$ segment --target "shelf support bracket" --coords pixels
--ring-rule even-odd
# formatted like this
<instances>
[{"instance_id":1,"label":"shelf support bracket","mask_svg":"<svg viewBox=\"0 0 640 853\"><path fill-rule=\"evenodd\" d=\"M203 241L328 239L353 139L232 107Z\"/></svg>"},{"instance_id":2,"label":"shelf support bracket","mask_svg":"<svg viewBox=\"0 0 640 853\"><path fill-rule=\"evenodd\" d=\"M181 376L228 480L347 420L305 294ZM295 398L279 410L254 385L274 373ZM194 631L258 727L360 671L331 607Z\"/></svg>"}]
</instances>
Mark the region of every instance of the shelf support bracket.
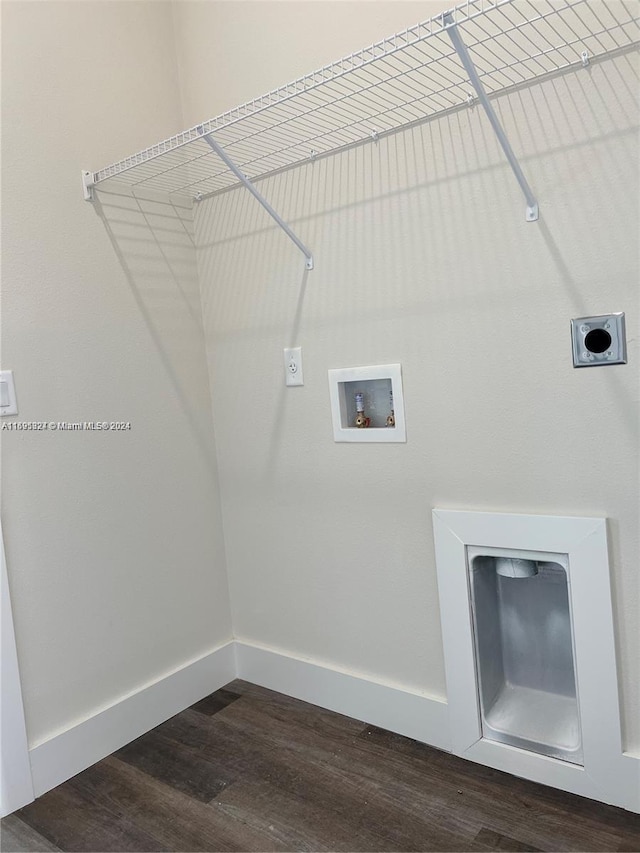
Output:
<instances>
[{"instance_id":1,"label":"shelf support bracket","mask_svg":"<svg viewBox=\"0 0 640 853\"><path fill-rule=\"evenodd\" d=\"M85 201L94 201L93 188L95 186L94 175L91 171L82 170L82 175L83 197Z\"/></svg>"},{"instance_id":2,"label":"shelf support bracket","mask_svg":"<svg viewBox=\"0 0 640 853\"><path fill-rule=\"evenodd\" d=\"M535 221L539 219L538 203L529 185L489 99L465 44L462 39L451 12L443 14L443 23L480 102L482 105L514 174L524 194L526 201L526 221Z\"/></svg>"},{"instance_id":3,"label":"shelf support bracket","mask_svg":"<svg viewBox=\"0 0 640 853\"><path fill-rule=\"evenodd\" d=\"M313 256L309 250L245 175L239 169L220 145L210 134L203 133L200 127L203 138L230 170L234 174L256 199L305 256L305 266L307 270L312 270L314 266Z\"/></svg>"}]
</instances>

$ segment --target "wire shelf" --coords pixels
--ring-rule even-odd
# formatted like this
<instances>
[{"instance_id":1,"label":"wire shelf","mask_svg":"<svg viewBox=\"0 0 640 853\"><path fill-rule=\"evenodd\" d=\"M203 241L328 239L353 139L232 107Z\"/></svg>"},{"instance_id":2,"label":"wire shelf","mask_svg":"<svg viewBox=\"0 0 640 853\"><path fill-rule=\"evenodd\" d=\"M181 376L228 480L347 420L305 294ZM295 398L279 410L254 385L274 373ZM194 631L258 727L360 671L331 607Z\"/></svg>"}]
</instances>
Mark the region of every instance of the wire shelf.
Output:
<instances>
[{"instance_id":1,"label":"wire shelf","mask_svg":"<svg viewBox=\"0 0 640 853\"><path fill-rule=\"evenodd\" d=\"M251 181L275 172L408 127L472 101L471 86L439 15L342 59L92 174L93 183L99 188L106 182L196 198L223 190L238 183L237 177L225 166L202 137L210 133ZM640 20L637 0L616 0L610 3L577 0L470 0L455 7L451 13L471 54L484 88L490 97L551 74L640 43Z\"/></svg>"}]
</instances>

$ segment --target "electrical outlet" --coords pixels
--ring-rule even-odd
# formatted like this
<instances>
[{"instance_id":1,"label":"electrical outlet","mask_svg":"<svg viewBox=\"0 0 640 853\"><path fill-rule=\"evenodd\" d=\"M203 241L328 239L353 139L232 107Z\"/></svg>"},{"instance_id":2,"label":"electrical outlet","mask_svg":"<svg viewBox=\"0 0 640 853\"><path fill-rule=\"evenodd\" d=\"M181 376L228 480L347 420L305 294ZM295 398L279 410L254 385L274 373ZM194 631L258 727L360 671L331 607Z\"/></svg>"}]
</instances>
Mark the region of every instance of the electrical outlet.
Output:
<instances>
[{"instance_id":1,"label":"electrical outlet","mask_svg":"<svg viewBox=\"0 0 640 853\"><path fill-rule=\"evenodd\" d=\"M285 377L285 384L288 386L299 386L304 385L303 376L301 347L285 348L284 353Z\"/></svg>"}]
</instances>

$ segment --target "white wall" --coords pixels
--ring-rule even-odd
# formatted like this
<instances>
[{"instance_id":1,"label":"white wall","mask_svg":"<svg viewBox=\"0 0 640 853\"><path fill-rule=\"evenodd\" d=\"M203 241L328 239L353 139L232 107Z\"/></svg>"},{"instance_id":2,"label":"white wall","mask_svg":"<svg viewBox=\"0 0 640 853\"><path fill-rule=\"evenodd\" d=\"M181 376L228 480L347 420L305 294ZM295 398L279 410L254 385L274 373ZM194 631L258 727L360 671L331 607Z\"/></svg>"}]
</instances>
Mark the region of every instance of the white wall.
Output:
<instances>
[{"instance_id":1,"label":"white wall","mask_svg":"<svg viewBox=\"0 0 640 853\"><path fill-rule=\"evenodd\" d=\"M275 88L451 7L447 0L295 0L176 0L173 4L180 86L185 126L192 126Z\"/></svg>"},{"instance_id":2,"label":"white wall","mask_svg":"<svg viewBox=\"0 0 640 853\"><path fill-rule=\"evenodd\" d=\"M380 142L261 181L260 188L314 252L317 269L305 276L301 255L243 190L225 193L199 206L196 215L203 306L211 377L235 636L438 697L445 691L430 513L432 506L608 517L626 749L640 751L638 541L638 180L635 58L627 54L498 99L495 104L542 206L538 224L525 223L523 198L480 109L468 109ZM437 5L382 3L311 3L308 20L294 3L263 2L255 4L178 3L179 67L188 125L408 24L407 7L416 19L427 17ZM327 382L329 367L402 362L408 439L406 445L350 445L333 443ZM571 364L570 317L622 310L628 314L629 365L576 371ZM306 386L283 388L282 347L301 344ZM228 90L223 98L214 83L221 79ZM388 27L375 32L378 15Z\"/></svg>"},{"instance_id":3,"label":"white wall","mask_svg":"<svg viewBox=\"0 0 640 853\"><path fill-rule=\"evenodd\" d=\"M628 54L497 101L500 113L541 202L541 222L526 224L522 198L478 108L263 182L260 186L315 252L316 270L305 276L300 254L242 190L225 194L197 208L202 301L216 430L216 458L190 212L164 203L103 194L96 208L81 201L79 169L97 168L440 10L449 2L177 2L3 2L3 366L15 370L21 420L131 420L127 433L4 433L2 514L30 743L35 744L231 637L217 481L219 472L236 636L437 697L445 695L430 514L432 505L609 516L615 609L627 748L640 751L637 436L638 216L636 79ZM332 441L326 369L398 360L403 365L408 437L407 445L337 445ZM570 364L569 317L609 310L628 312L630 362L627 367L576 371ZM282 346L303 345L305 387L283 388Z\"/></svg>"},{"instance_id":4,"label":"white wall","mask_svg":"<svg viewBox=\"0 0 640 853\"><path fill-rule=\"evenodd\" d=\"M2 516L30 746L230 639L231 632L210 402L190 210L101 193L101 204L94 207L82 200L80 169L96 169L180 130L183 124L177 81L171 6L162 2L6 2L2 3L3 221L2 365L15 371L20 421L131 421L128 432L2 432Z\"/></svg>"}]
</instances>

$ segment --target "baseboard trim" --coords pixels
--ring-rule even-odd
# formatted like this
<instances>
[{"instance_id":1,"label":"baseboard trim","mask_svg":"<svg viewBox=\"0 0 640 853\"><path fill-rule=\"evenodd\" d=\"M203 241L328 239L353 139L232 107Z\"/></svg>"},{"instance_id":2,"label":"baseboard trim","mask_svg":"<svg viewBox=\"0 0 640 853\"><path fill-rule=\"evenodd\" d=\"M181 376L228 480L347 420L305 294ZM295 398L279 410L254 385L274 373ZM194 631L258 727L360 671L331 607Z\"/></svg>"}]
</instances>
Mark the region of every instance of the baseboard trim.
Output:
<instances>
[{"instance_id":1,"label":"baseboard trim","mask_svg":"<svg viewBox=\"0 0 640 853\"><path fill-rule=\"evenodd\" d=\"M433 698L294 657L285 653L236 640L236 656L238 677L247 681L423 742L451 752L446 701Z\"/></svg>"},{"instance_id":2,"label":"baseboard trim","mask_svg":"<svg viewBox=\"0 0 640 853\"><path fill-rule=\"evenodd\" d=\"M125 697L105 709L30 749L29 753L35 797L40 796L148 731L236 678L236 667L233 641L215 650Z\"/></svg>"},{"instance_id":3,"label":"baseboard trim","mask_svg":"<svg viewBox=\"0 0 640 853\"><path fill-rule=\"evenodd\" d=\"M211 693L238 678L397 733L450 752L452 747L448 709L446 701L342 671L323 664L297 658L285 652L240 641L232 641L131 694L85 720L31 748L29 754L35 797L40 796ZM627 753L623 756L630 784L628 801L623 802L605 792L602 801L613 802L635 812L640 811L637 792L640 788L640 758ZM494 767L492 761L478 756L470 759ZM553 786L565 790L573 790L559 779Z\"/></svg>"}]
</instances>

